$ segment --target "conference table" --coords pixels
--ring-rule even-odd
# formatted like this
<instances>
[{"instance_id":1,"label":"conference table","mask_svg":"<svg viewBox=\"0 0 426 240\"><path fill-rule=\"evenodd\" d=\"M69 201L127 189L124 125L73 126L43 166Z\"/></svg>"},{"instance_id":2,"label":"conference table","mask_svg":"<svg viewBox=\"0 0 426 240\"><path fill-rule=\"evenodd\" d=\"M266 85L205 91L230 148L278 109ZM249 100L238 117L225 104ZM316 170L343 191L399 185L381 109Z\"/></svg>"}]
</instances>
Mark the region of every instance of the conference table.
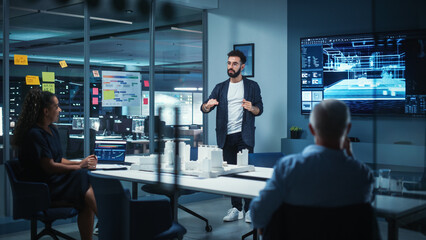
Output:
<instances>
[{"instance_id":1,"label":"conference table","mask_svg":"<svg viewBox=\"0 0 426 240\"><path fill-rule=\"evenodd\" d=\"M376 210L377 216L385 218L388 224L388 240L398 240L398 227L406 225L419 220L426 217L426 200L420 199L416 199L383 195L376 195L375 200L372 204Z\"/></svg>"},{"instance_id":2,"label":"conference table","mask_svg":"<svg viewBox=\"0 0 426 240\"><path fill-rule=\"evenodd\" d=\"M384 217L388 224L388 240L398 240L398 230L400 226L403 226L419 220L426 217L426 200L419 198L408 198L402 196L421 196L426 197L426 191L410 191L405 189L405 188L398 192L398 191L391 189L390 190L389 194L397 194L401 196L381 195L376 195L375 200L372 204L376 211L378 217ZM263 180L265 181L273 176L273 168L255 167L255 171L235 174L235 177L241 178ZM396 186L396 184L391 184L392 186ZM390 181L397 181L393 179Z\"/></svg>"},{"instance_id":3,"label":"conference table","mask_svg":"<svg viewBox=\"0 0 426 240\"><path fill-rule=\"evenodd\" d=\"M179 175L178 180L178 184L179 188L190 190L237 197L248 198L253 198L258 196L260 190L264 188L267 182L263 181L221 176L216 178L202 178L194 176L184 175ZM157 173L148 171L126 170L105 171L99 170L101 171L94 171L93 173L118 179L124 181L146 184L153 184L157 183L158 175ZM175 175L168 173L161 173L161 183L171 185L175 183Z\"/></svg>"},{"instance_id":4,"label":"conference table","mask_svg":"<svg viewBox=\"0 0 426 240\"><path fill-rule=\"evenodd\" d=\"M179 188L184 189L210 193L245 198L253 198L259 195L260 190L264 188L266 184L266 179L272 177L273 169L269 168L263 168L255 167L255 172L240 173L233 176L222 176L215 178L202 178L194 176L180 175L176 178ZM418 199L413 199L401 197L385 195L376 195L375 200L372 204L376 211L378 216L385 218L388 223L388 240L398 240L398 228L405 225L426 217L426 200ZM154 172L131 170L117 170L115 171L93 171L97 174L114 178L124 181L128 181L133 183L152 184L157 183L158 178L158 174ZM168 173L161 173L161 182L170 186L175 184L175 175ZM173 209L174 213L177 213L177 209Z\"/></svg>"}]
</instances>

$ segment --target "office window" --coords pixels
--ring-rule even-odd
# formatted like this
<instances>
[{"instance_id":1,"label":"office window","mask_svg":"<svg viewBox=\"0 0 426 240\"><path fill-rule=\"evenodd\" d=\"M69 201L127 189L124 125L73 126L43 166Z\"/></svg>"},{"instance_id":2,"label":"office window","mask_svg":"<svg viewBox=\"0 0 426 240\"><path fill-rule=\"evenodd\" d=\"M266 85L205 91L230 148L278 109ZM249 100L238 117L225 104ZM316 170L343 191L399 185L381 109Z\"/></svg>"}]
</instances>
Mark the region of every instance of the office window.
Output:
<instances>
[{"instance_id":1,"label":"office window","mask_svg":"<svg viewBox=\"0 0 426 240\"><path fill-rule=\"evenodd\" d=\"M48 5L44 2L35 2L30 5L20 1L15 2L11 1L10 6L10 65L10 110L9 114L11 131L13 131L22 109L23 100L30 89L37 88L51 92L57 95L62 112L58 124L64 156L68 158L83 158L83 135L82 131L71 129L72 117L82 117L84 104L83 93L83 85L84 81L83 70L84 63L83 58L83 19L78 17L84 15L83 4L65 5L55 2ZM72 137L78 134L78 138ZM73 16L64 14L74 14Z\"/></svg>"}]
</instances>

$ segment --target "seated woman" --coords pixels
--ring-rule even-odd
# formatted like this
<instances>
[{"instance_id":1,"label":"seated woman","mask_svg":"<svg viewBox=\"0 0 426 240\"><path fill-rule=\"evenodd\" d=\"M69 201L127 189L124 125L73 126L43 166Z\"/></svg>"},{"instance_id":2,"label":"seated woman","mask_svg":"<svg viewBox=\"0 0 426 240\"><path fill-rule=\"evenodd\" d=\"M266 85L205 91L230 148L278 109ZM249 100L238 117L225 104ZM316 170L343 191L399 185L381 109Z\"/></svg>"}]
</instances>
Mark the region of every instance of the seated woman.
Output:
<instances>
[{"instance_id":1,"label":"seated woman","mask_svg":"<svg viewBox=\"0 0 426 240\"><path fill-rule=\"evenodd\" d=\"M58 98L52 93L38 89L32 89L27 95L24 101L14 133L12 144L18 148L18 154L23 170L22 176L27 180L33 181L44 182L49 186L51 199L56 204L66 206L70 205L79 210L78 219L78 226L80 233L81 239L92 239L92 234L94 222L94 214L98 214L93 190L89 183L87 170L96 168L97 160L96 156L91 155L80 161L70 161L62 157L63 156L58 131L56 127L53 123L58 121L61 110L59 106Z\"/></svg>"}]
</instances>

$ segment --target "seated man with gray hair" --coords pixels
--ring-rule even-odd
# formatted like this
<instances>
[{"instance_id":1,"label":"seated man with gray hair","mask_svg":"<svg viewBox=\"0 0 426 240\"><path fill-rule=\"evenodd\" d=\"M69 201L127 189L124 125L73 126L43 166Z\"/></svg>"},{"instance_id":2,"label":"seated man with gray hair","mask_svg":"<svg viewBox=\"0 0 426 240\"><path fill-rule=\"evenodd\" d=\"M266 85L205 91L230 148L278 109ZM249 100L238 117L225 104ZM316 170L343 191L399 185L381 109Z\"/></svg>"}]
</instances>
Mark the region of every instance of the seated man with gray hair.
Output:
<instances>
[{"instance_id":1,"label":"seated man with gray hair","mask_svg":"<svg viewBox=\"0 0 426 240\"><path fill-rule=\"evenodd\" d=\"M315 140L315 144L307 146L302 152L284 157L276 163L272 178L268 180L265 188L261 191L259 196L252 200L250 207L253 227L259 229L266 227L273 215L283 203L300 206L323 207L338 207L370 202L372 199L374 178L372 173L366 165L354 159L347 135L351 127L349 110L344 102L334 100L325 100L316 105L310 116L309 128Z\"/></svg>"}]
</instances>

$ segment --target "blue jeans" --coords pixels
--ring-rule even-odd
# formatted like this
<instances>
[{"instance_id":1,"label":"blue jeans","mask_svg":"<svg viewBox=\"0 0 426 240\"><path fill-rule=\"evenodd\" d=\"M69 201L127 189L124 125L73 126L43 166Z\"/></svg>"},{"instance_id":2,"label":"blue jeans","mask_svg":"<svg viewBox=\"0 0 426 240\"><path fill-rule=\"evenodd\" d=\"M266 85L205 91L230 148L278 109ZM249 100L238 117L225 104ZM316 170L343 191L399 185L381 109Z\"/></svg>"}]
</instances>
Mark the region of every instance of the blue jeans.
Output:
<instances>
[{"instance_id":1,"label":"blue jeans","mask_svg":"<svg viewBox=\"0 0 426 240\"><path fill-rule=\"evenodd\" d=\"M253 153L253 147L249 146L243 141L241 132L237 132L239 133L235 133L228 135L227 135L224 147L223 148L223 160L228 162L226 163L231 164L237 164L237 153L244 149L248 149L249 153ZM231 197L231 200L232 206L236 208L240 211L243 209L242 206L242 198L236 197ZM244 209L246 212L250 209L249 208L251 200L252 199L244 198L245 203L244 205Z\"/></svg>"}]
</instances>

